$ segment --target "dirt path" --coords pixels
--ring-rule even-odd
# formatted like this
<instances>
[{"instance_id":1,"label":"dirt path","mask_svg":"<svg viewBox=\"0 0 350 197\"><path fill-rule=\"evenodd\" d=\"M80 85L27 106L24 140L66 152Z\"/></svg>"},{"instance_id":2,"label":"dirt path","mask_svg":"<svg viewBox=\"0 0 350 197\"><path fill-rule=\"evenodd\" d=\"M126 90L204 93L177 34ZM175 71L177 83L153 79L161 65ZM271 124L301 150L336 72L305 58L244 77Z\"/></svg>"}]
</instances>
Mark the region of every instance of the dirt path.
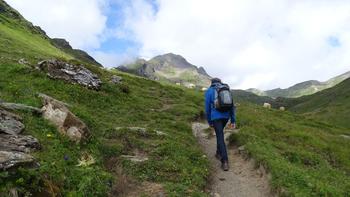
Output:
<instances>
[{"instance_id":1,"label":"dirt path","mask_svg":"<svg viewBox=\"0 0 350 197\"><path fill-rule=\"evenodd\" d=\"M203 131L208 128L207 124L199 123L193 123L192 127L193 133L196 136L209 159L213 169L211 190L212 196L217 197L264 197L271 196L268 180L266 175L262 169L255 169L254 164L252 161L245 160L239 153L237 149L230 147L228 147L230 170L226 172L222 171L220 167L220 162L214 157L216 149L216 136L208 137L208 134ZM225 137L229 136L230 131L225 131Z\"/></svg>"}]
</instances>

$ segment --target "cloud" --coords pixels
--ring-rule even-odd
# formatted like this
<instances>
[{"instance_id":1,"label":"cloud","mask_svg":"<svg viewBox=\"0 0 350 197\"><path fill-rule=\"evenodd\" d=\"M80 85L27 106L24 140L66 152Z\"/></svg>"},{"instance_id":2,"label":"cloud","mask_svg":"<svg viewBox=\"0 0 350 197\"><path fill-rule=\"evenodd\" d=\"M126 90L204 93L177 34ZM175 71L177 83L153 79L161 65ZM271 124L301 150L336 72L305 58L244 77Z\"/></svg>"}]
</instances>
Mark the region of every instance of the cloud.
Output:
<instances>
[{"instance_id":1,"label":"cloud","mask_svg":"<svg viewBox=\"0 0 350 197\"><path fill-rule=\"evenodd\" d=\"M120 65L130 63L134 61L134 60L138 58L136 54L138 53L132 48L130 48L123 53L107 52L102 51L98 50L90 52L91 55L99 62L106 67L113 68L111 67L116 67Z\"/></svg>"},{"instance_id":2,"label":"cloud","mask_svg":"<svg viewBox=\"0 0 350 197\"><path fill-rule=\"evenodd\" d=\"M23 0L9 0L8 3L19 11L26 18L36 25L40 25L47 33L51 37L66 38L74 48L88 49L97 48L100 46L103 34L107 27L106 26L107 16L105 16L103 12L107 5L107 2L102 0Z\"/></svg>"},{"instance_id":3,"label":"cloud","mask_svg":"<svg viewBox=\"0 0 350 197\"><path fill-rule=\"evenodd\" d=\"M324 80L350 70L350 3L346 0L334 0L330 1L310 0L204 0L133 0L129 1L115 0L10 0L7 2L21 12L27 19L40 26L52 37L62 37L68 40L73 47L86 50L105 66L114 66L129 61L137 56L149 58L164 53L172 52L182 55L193 64L205 67L209 74L221 78L235 88L246 88L255 87L265 89L289 86L299 82L311 79Z\"/></svg>"},{"instance_id":4,"label":"cloud","mask_svg":"<svg viewBox=\"0 0 350 197\"><path fill-rule=\"evenodd\" d=\"M176 0L157 0L157 13L152 3L146 0L134 0L124 8L125 18L124 25L122 30L127 37L141 45L140 56L151 57L163 53L172 52L180 54L187 58L190 62L200 66L204 66L211 75L220 77L230 83L232 87L241 88L257 87L264 88L286 87L298 82L311 79L325 80L349 70L350 60L350 12L350 2L343 0L326 1L312 0L305 1L275 0L260 1L256 0Z\"/></svg>"}]
</instances>

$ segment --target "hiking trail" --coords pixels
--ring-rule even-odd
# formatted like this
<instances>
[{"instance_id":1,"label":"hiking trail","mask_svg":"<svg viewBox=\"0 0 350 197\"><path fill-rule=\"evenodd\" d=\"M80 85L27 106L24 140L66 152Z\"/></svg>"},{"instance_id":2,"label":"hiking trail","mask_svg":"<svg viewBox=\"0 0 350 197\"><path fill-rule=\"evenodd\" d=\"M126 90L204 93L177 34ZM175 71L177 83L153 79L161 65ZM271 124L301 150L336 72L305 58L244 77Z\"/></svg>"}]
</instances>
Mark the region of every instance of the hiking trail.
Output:
<instances>
[{"instance_id":1,"label":"hiking trail","mask_svg":"<svg viewBox=\"0 0 350 197\"><path fill-rule=\"evenodd\" d=\"M273 196L270 191L270 189L267 174L262 168L256 169L252 160L245 159L239 152L238 148L227 146L229 160L230 170L225 172L221 168L221 163L215 158L216 146L216 137L204 132L208 128L207 124L197 122L192 124L192 130L194 135L198 140L209 160L212 168L212 172L210 184L210 192L212 197L264 197ZM231 130L225 129L225 139L233 132L237 132L239 130Z\"/></svg>"}]
</instances>

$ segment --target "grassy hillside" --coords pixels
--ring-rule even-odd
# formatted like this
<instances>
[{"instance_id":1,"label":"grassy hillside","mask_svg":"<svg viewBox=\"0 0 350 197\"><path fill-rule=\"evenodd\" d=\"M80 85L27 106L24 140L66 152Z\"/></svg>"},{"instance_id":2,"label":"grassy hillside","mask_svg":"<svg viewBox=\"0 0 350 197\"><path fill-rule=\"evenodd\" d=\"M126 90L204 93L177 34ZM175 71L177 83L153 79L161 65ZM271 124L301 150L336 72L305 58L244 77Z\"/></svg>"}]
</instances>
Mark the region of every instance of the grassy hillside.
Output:
<instances>
[{"instance_id":1,"label":"grassy hillside","mask_svg":"<svg viewBox=\"0 0 350 197\"><path fill-rule=\"evenodd\" d=\"M49 38L44 34L40 28L34 26L26 20L14 10L8 6L4 1L0 1L0 44L0 63L11 62L17 62L18 60L23 58L29 61L35 62L43 58L53 58L51 57L71 59L73 58L55 47L49 42Z\"/></svg>"},{"instance_id":2,"label":"grassy hillside","mask_svg":"<svg viewBox=\"0 0 350 197\"><path fill-rule=\"evenodd\" d=\"M20 168L16 170L0 172L0 195L9 189L16 187L23 195L62 196L107 196L109 192L123 194L130 190L136 190L141 196L147 189L141 185L160 184L164 191L171 196L206 196L203 192L208 174L208 164L197 145L195 139L192 135L190 122L199 116L202 108L202 95L198 92L190 91L162 84L149 80L113 71L109 71L90 65L85 65L102 79L103 83L101 90L97 92L77 85L73 85L62 81L49 79L46 74L34 69L31 65L35 65L39 60L56 58L70 61L74 58L50 44L50 39L38 28L33 26L5 3L0 0L0 99L9 102L21 103L41 107L41 102L36 93L45 93L70 105L69 109L85 122L92 132L92 138L86 143L79 145L69 141L66 137L62 137L54 126L42 118L29 113L17 112L23 117L26 128L25 134L29 134L39 139L43 149L33 154L40 164L39 168L30 169ZM132 155L136 153L141 153L150 159L142 163L132 163L120 155ZM86 167L77 166L79 159L86 154L90 154L96 160L96 164ZM116 130L115 127L129 127L132 126L144 127L148 130L147 134L137 132L127 129ZM117 74L123 77L123 83L118 85L108 83L112 74ZM17 64L18 60L24 58L30 66ZM166 136L157 136L155 129L164 132Z\"/></svg>"},{"instance_id":3,"label":"grassy hillside","mask_svg":"<svg viewBox=\"0 0 350 197\"><path fill-rule=\"evenodd\" d=\"M271 186L283 196L349 196L350 192L350 145L349 140L339 135L350 135L350 131L342 128L336 127L320 122L305 118L302 116L276 110L270 110L248 103L242 103L238 108L238 125L240 128L240 134L230 136L231 142L235 144L244 145L250 156L256 159L258 163L265 166L272 175Z\"/></svg>"},{"instance_id":4,"label":"grassy hillside","mask_svg":"<svg viewBox=\"0 0 350 197\"><path fill-rule=\"evenodd\" d=\"M263 91L256 89L248 89L247 91L251 92L260 96L268 96L274 98L280 97L289 98L295 98L307 95L310 95L315 93L332 87L349 78L350 76L350 72L348 72L330 79L324 82L320 82L315 80L306 81L295 85L285 89L280 89L280 88L264 91Z\"/></svg>"},{"instance_id":5,"label":"grassy hillside","mask_svg":"<svg viewBox=\"0 0 350 197\"><path fill-rule=\"evenodd\" d=\"M191 122L203 116L203 93L160 83L113 70L108 71L89 64L85 66L100 77L103 82L100 92L50 78L44 73L25 65L17 64L19 59L24 58L32 65L45 58L57 58L69 61L72 57L52 45L47 37L29 23L23 20L17 13L9 9L0 1L0 100L41 107L41 102L36 93L44 93L69 104L69 109L87 124L92 133L91 139L82 144L77 144L60 135L54 126L42 118L26 112L16 112L23 117L26 127L25 134L29 134L39 139L43 149L33 154L41 165L37 168L21 168L14 170L0 172L0 195L9 189L15 187L25 196L107 196L112 193L122 195L134 190L141 196L147 196L148 186L160 186L168 196L209 196L204 191L210 171L208 163L191 132ZM327 124L287 112L263 109L262 107L241 101L237 112L240 134L231 136L231 141L245 146L250 155L268 168L272 175L271 184L274 189L281 191L287 196L350 196L350 142L339 135L350 135L349 130ZM322 117L318 110L331 106L337 113L328 114L341 114L350 108L346 103L349 87L349 79L334 88L321 92L319 97L303 97L301 102L292 100L295 110L314 110L315 117ZM95 164L85 167L77 165L80 158L86 154L90 155L96 160ZM139 163L132 162L121 156L139 154L147 156L149 160ZM123 82L117 85L108 82L113 74L123 77ZM148 128L145 133L125 128L131 126ZM166 134L158 136L156 130Z\"/></svg>"},{"instance_id":6,"label":"grassy hillside","mask_svg":"<svg viewBox=\"0 0 350 197\"><path fill-rule=\"evenodd\" d=\"M307 116L331 123L332 124L346 127L350 129L350 122L348 121L350 116L350 79L348 79L332 88L327 89L312 95L298 98L296 99L287 99L286 102L289 107L289 110L294 112L303 113Z\"/></svg>"},{"instance_id":7,"label":"grassy hillside","mask_svg":"<svg viewBox=\"0 0 350 197\"><path fill-rule=\"evenodd\" d=\"M0 83L0 96L2 100L12 102L23 103L39 107L40 101L35 94L39 92L43 92L71 105L71 110L87 124L92 132L93 138L84 145L77 145L60 136L56 130L47 122L39 117L35 117L30 114L22 113L26 127L26 133L35 136L43 144L43 150L35 154L42 167L38 169L27 170L23 169L14 174L10 173L1 173L1 191L14 185L25 191L39 191L43 188L52 187L57 189L57 193L62 195L103 196L109 191L111 182L113 190L122 190L121 186L117 184L121 177L114 173L121 169L134 180L154 182L163 184L167 193L180 196L199 194L206 184L206 178L208 174L208 168L206 159L202 155L191 132L190 121L200 114L202 99L200 94L164 85L145 79L132 77L119 73L124 79L124 85L112 85L107 82L107 78L111 73L98 69L93 69L105 80L101 91L97 92L75 85L71 85L64 82L51 80L44 74L27 67L11 64L1 64ZM141 164L134 164L121 158L121 155L133 154L136 150L148 155L149 160ZM76 166L78 159L83 152L88 152L97 160L97 164L87 168ZM126 127L133 126L145 127L151 131L148 136L125 129L116 131L115 127ZM157 136L152 129L159 130L168 134L168 136ZM46 134L52 134L54 138L48 138ZM64 160L65 156L69 157L68 161ZM111 165L111 163L116 161L117 165Z\"/></svg>"}]
</instances>

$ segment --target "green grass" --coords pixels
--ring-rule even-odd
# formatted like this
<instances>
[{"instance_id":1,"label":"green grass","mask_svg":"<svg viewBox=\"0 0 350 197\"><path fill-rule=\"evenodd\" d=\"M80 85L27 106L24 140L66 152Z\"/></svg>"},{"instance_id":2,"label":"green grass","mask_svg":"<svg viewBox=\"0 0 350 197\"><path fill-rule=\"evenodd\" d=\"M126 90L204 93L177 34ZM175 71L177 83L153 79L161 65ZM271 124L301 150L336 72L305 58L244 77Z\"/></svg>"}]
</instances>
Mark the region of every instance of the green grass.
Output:
<instances>
[{"instance_id":1,"label":"green grass","mask_svg":"<svg viewBox=\"0 0 350 197\"><path fill-rule=\"evenodd\" d=\"M49 41L39 34L29 33L28 29L18 24L17 20L7 18L1 15L0 16L0 54L1 56L0 63L12 62L16 62L20 59L23 58L34 63L34 61L38 61L45 58L58 58L73 59L72 57L66 54L50 44Z\"/></svg>"},{"instance_id":2,"label":"green grass","mask_svg":"<svg viewBox=\"0 0 350 197\"><path fill-rule=\"evenodd\" d=\"M231 141L237 144L245 146L251 156L260 164L264 165L272 175L271 185L274 190L281 192L281 196L349 196L350 192L350 145L349 140L338 136L344 134L349 135L350 131L324 123L305 118L301 116L286 112L264 109L260 106L246 103L242 103L238 109L238 125L240 128L240 134L230 136Z\"/></svg>"},{"instance_id":3,"label":"green grass","mask_svg":"<svg viewBox=\"0 0 350 197\"><path fill-rule=\"evenodd\" d=\"M315 94L294 99L285 99L281 102L287 106L289 111L300 113L305 115L305 117L311 118L327 122L334 125L350 128L350 122L348 121L350 116L350 101L349 103L350 95L350 79L348 79L331 88L322 91Z\"/></svg>"},{"instance_id":4,"label":"green grass","mask_svg":"<svg viewBox=\"0 0 350 197\"><path fill-rule=\"evenodd\" d=\"M119 177L114 177L111 169L107 169L103 164L112 158L117 158L123 165L124 170L136 180L155 182L164 184L168 194L173 196L204 195L202 190L205 186L208 173L208 164L206 159L202 157L202 153L198 147L195 139L192 135L190 122L201 113L202 95L196 92L165 85L145 79L117 73L123 77L124 85L114 85L106 82L112 73L91 67L101 76L104 82L102 90L97 92L75 85L47 78L45 74L24 66L2 64L1 66L0 98L6 101L26 104L41 107L40 100L36 97L36 93L41 92L49 95L71 105L71 110L86 123L92 132L93 138L85 144L77 145L60 136L55 128L41 118L26 113L22 113L26 127L26 133L37 137L43 146L43 150L35 154L41 165L40 169L27 170L23 169L23 173L7 174L1 174L5 177L0 184L6 188L17 186L23 191L37 191L44 188L46 182L60 188L58 192L62 195L78 194L82 196L105 196L109 189L109 182L115 182ZM115 127L137 126L160 130L170 135L162 137L154 135L145 136L128 131L116 131ZM134 164L119 157L123 154L131 154L136 149L146 153L150 160L142 164ZM87 168L76 167L77 161L83 152L88 152L96 158L97 164ZM163 105L170 105L175 104L170 108L162 112ZM46 134L53 134L54 138L48 138ZM65 156L70 157L68 161L63 160ZM17 185L18 180L23 183Z\"/></svg>"},{"instance_id":5,"label":"green grass","mask_svg":"<svg viewBox=\"0 0 350 197\"><path fill-rule=\"evenodd\" d=\"M53 126L42 118L29 113L17 112L23 117L26 127L25 134L29 134L39 139L43 149L34 154L40 164L40 168L32 169L23 168L13 171L0 173L0 193L14 187L18 188L21 194L75 196L105 196L112 190L118 189L118 179L124 178L115 173L117 166L108 166L110 160L117 161L130 178L140 182L145 181L161 183L170 196L206 195L202 192L206 184L206 179L209 173L207 160L202 157L202 153L196 144L196 141L192 135L190 122L201 113L202 95L198 93L115 71L107 71L91 65L84 65L99 76L103 82L102 89L98 92L57 80L49 79L46 74L36 70L29 66L18 65L17 60L24 58L33 66L40 60L55 58L71 61L77 63L73 58L51 44L49 39L39 32L35 31L29 23L20 17L16 18L7 17L6 13L0 15L0 99L10 102L21 103L41 107L41 100L35 95L40 92L47 94L57 99L70 104L70 110L85 122L92 132L92 137L88 142L78 145L69 141L66 137L61 136ZM145 127L151 131L155 129L168 133L163 137L152 134L145 136L125 130L115 130L116 127L127 127L134 126ZM135 150L143 152L148 155L149 160L141 164L134 164L119 157L125 154L132 154ZM96 164L88 167L77 167L78 159L85 153L91 154L96 159ZM108 82L112 74L117 74L123 77L123 84L115 85ZM166 110L161 109L166 105L172 105ZM49 133L54 137L46 137Z\"/></svg>"},{"instance_id":6,"label":"green grass","mask_svg":"<svg viewBox=\"0 0 350 197\"><path fill-rule=\"evenodd\" d=\"M29 113L17 112L23 117L26 128L25 133L37 137L42 145L42 150L33 153L40 164L39 168L30 169L24 168L7 172L0 172L0 194L10 188L16 187L24 195L95 196L105 196L111 191L126 186L117 184L122 177L116 168L120 167L127 176L139 183L145 181L162 184L168 196L209 196L203 191L207 183L209 165L192 134L190 123L203 115L203 93L164 83L160 83L116 71L108 71L89 65L85 65L103 80L101 91L95 91L61 81L49 79L46 74L29 67L17 64L18 59L24 58L32 64L47 58L71 59L73 58L53 46L42 34L32 30L26 21L10 18L0 12L0 99L10 102L21 103L41 107L41 100L35 95L40 92L47 94L70 105L70 110L85 122L92 132L92 138L85 143L75 144L59 134L54 126L42 118ZM280 111L264 109L260 106L244 103L244 98L237 110L238 124L241 129L237 136L231 136L231 141L245 146L251 156L268 168L272 176L271 187L286 196L350 196L350 142L338 135L350 135L350 131L337 125L348 126L348 86L342 83L331 90L320 92L317 97L303 97L301 102L294 100L289 103L280 102L300 113L308 113L308 117ZM148 161L138 164L123 159L120 155L131 154L136 151L142 152L149 157ZM87 153L96 158L96 163L88 167L78 167L78 158ZM118 130L114 128L130 126L146 127L149 133L144 134L131 131L126 128ZM112 74L117 74L123 77L123 84L115 85L108 82ZM159 130L169 135L158 136L153 130ZM330 123L319 122L313 119L326 120ZM119 165L108 165L112 162Z\"/></svg>"}]
</instances>

